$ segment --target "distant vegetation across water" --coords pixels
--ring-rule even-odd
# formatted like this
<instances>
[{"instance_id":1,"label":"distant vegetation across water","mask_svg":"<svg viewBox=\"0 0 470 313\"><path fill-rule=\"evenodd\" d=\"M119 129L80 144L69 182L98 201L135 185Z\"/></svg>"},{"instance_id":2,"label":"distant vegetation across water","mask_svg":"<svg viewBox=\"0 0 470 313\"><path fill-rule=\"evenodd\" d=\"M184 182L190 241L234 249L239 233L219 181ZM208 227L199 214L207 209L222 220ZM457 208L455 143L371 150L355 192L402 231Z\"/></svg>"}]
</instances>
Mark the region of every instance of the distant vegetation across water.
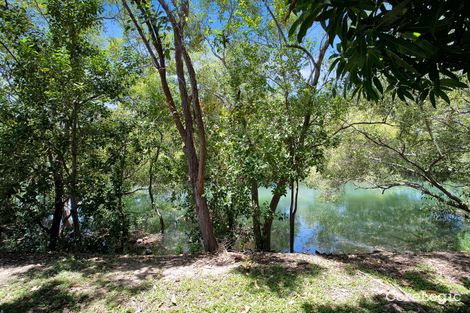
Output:
<instances>
[{"instance_id":1,"label":"distant vegetation across water","mask_svg":"<svg viewBox=\"0 0 470 313\"><path fill-rule=\"evenodd\" d=\"M349 183L334 199L325 199L320 191L302 185L299 191L299 205L296 217L295 252L316 253L367 253L375 250L406 251L437 251L446 250L455 251L470 250L470 230L461 217L444 212L440 213L430 210L426 202L417 191L407 188L396 188L385 191L358 189ZM154 253L161 254L179 253L192 250L189 241L189 224L182 219L183 213L176 209L162 199L163 212L168 228L163 240L155 249ZM289 252L289 211L290 199L289 195L281 199L272 231L272 249L276 251ZM135 220L145 224L145 228L151 232L158 232L158 219L150 209L147 194L139 194L126 203ZM260 188L260 202L264 207L270 199L271 191L265 188ZM251 220L246 220L246 227L250 228ZM241 247L251 247L242 243Z\"/></svg>"}]
</instances>

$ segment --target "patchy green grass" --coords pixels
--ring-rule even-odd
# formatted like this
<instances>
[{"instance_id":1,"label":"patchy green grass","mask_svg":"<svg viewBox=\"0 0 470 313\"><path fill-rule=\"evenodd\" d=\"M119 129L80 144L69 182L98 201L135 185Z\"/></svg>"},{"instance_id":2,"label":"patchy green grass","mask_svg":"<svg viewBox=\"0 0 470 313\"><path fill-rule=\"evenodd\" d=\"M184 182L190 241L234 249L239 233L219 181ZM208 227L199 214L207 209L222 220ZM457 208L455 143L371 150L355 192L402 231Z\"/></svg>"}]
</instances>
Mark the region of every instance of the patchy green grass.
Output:
<instances>
[{"instance_id":1,"label":"patchy green grass","mask_svg":"<svg viewBox=\"0 0 470 313\"><path fill-rule=\"evenodd\" d=\"M263 254L247 255L232 253L225 253L217 256L175 257L103 256L62 256L58 255L32 256L17 261L13 258L0 259L0 312L157 312L161 311L180 312L440 312L469 312L470 302L468 263L468 254L431 255L418 257L412 256L397 260L395 256L383 254L359 257L325 257L289 254ZM459 301L450 301L441 295L457 294Z\"/></svg>"}]
</instances>

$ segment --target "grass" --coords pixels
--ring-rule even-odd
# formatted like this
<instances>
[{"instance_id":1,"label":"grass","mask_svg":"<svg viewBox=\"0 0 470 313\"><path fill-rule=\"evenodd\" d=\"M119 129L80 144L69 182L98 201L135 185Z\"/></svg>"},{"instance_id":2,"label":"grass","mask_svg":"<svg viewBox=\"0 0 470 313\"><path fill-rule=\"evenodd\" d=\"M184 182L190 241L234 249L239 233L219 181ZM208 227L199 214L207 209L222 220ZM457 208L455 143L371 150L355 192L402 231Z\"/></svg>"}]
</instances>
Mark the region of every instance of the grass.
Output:
<instances>
[{"instance_id":1,"label":"grass","mask_svg":"<svg viewBox=\"0 0 470 313\"><path fill-rule=\"evenodd\" d=\"M392 259L387 262L375 257L371 259L327 258L316 256L271 254L247 255L226 253L218 256L185 257L93 256L62 256L58 255L32 256L20 261L14 259L0 260L1 270L10 276L0 281L0 312L157 312L161 311L180 312L406 312L469 312L469 276L467 272L441 273L425 262L408 262L406 270ZM439 304L438 298L431 295L452 293L459 293L462 301ZM408 295L399 301L386 301L385 292ZM419 298L423 293L429 297ZM396 270L389 271L387 265ZM451 261L459 262L460 258ZM417 297L417 301L409 300Z\"/></svg>"}]
</instances>

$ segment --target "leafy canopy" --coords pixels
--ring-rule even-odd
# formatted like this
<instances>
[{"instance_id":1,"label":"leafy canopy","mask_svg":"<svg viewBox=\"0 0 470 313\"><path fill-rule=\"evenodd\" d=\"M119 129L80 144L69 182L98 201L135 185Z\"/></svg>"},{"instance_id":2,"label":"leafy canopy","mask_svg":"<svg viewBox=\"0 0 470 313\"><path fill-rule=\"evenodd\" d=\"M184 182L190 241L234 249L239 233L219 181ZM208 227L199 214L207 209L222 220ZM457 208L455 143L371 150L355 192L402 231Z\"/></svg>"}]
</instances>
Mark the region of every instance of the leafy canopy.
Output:
<instances>
[{"instance_id":1,"label":"leafy canopy","mask_svg":"<svg viewBox=\"0 0 470 313\"><path fill-rule=\"evenodd\" d=\"M303 0L295 1L289 0L290 11L298 16L290 30L290 35L297 34L297 39L301 42L314 22L319 22L328 35L331 44L336 44L337 53L333 55L332 69L336 67L337 78L346 78L346 86L370 100L377 100L386 92L391 91L402 100L408 99L421 101L429 97L434 106L438 97L450 102L446 93L451 89L468 87L459 78L459 74L470 75L470 2L457 0L407 0L403 1L389 0L323 0L319 1Z\"/></svg>"}]
</instances>

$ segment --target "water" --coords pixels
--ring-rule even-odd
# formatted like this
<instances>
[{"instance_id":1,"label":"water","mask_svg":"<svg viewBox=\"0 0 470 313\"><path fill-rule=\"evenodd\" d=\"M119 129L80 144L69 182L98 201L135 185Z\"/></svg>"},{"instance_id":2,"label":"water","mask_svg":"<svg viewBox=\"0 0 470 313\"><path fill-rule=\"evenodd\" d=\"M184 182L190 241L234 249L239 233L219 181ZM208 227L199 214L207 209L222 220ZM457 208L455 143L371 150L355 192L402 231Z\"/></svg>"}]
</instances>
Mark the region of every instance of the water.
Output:
<instances>
[{"instance_id":1,"label":"water","mask_svg":"<svg viewBox=\"0 0 470 313\"><path fill-rule=\"evenodd\" d=\"M156 204L159 208L163 217L165 224L165 231L161 241L157 242L153 248L154 254L164 255L179 254L185 252L191 252L191 245L189 241L191 225L184 219L184 213L179 210L171 200L168 194L155 195ZM155 211L151 209L150 199L147 193L138 193L125 199L125 207L127 215L131 221L131 225L135 225L132 230L143 230L152 234L156 234L160 232L160 223Z\"/></svg>"},{"instance_id":2,"label":"water","mask_svg":"<svg viewBox=\"0 0 470 313\"><path fill-rule=\"evenodd\" d=\"M358 189L348 184L335 201L323 201L320 192L303 186L299 189L298 210L296 214L294 252L349 253L371 252L378 249L393 251L464 250L470 248L468 241L470 235L469 228L459 217L450 215L442 216L438 218L425 208L421 195L413 189L404 188L390 189L383 194L377 190L368 190ZM272 249L279 251L289 251L289 226L288 217L290 201L290 197L282 197L278 207L279 217L274 223L272 233ZM272 192L263 188L260 192L260 198L267 202Z\"/></svg>"},{"instance_id":3,"label":"water","mask_svg":"<svg viewBox=\"0 0 470 313\"><path fill-rule=\"evenodd\" d=\"M451 215L444 215L438 218L425 208L421 195L417 191L407 188L397 188L388 190L383 194L377 190L356 189L351 185L347 185L334 201L323 199L320 192L304 186L300 187L298 199L299 202L295 226L295 252L352 253L371 252L378 249L393 251L417 251L470 250L470 227L461 218ZM160 205L167 226L164 240L156 248L155 253L163 254L180 253L190 250L188 224L183 221L181 212L174 209L168 199L162 199ZM289 196L281 198L272 230L272 250L289 251L289 223L288 219L290 200ZM158 221L155 213L149 209L148 195L142 194L132 200L128 205L131 209L131 216L135 216L136 221L140 220L142 226L151 232L158 232ZM267 189L260 189L260 204L267 206L271 198L271 191Z\"/></svg>"}]
</instances>

